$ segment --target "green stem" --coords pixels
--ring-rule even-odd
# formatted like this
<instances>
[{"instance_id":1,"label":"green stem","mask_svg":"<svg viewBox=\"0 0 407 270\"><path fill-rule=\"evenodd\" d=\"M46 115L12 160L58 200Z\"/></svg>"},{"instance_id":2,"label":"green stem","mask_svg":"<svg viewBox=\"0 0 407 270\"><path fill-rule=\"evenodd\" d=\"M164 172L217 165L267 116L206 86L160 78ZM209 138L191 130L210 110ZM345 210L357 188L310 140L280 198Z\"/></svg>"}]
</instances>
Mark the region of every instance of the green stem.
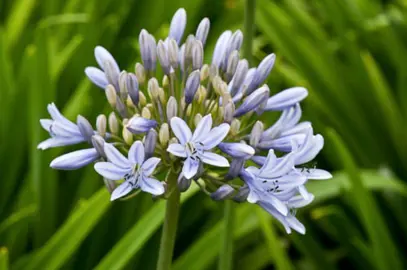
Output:
<instances>
[{"instance_id":1,"label":"green stem","mask_svg":"<svg viewBox=\"0 0 407 270\"><path fill-rule=\"evenodd\" d=\"M221 270L229 270L233 269L233 235L234 227L235 211L233 201L227 199L224 203L224 212L223 237L222 242L221 253L219 258L219 262L218 269Z\"/></svg>"},{"instance_id":2,"label":"green stem","mask_svg":"<svg viewBox=\"0 0 407 270\"><path fill-rule=\"evenodd\" d=\"M245 0L245 8L244 29L244 35L243 52L244 58L246 58L249 63L249 65L252 61L252 47L254 32L254 26L255 20L254 22L255 12L255 0Z\"/></svg>"},{"instance_id":3,"label":"green stem","mask_svg":"<svg viewBox=\"0 0 407 270\"><path fill-rule=\"evenodd\" d=\"M171 269L171 265L172 261L173 253L176 237L177 226L179 213L180 203L180 193L177 187L177 175L173 173L170 173L167 179L168 186L168 190L172 191L167 200L166 205L165 219L162 232L161 239L158 261L157 266L157 270L167 270Z\"/></svg>"}]
</instances>

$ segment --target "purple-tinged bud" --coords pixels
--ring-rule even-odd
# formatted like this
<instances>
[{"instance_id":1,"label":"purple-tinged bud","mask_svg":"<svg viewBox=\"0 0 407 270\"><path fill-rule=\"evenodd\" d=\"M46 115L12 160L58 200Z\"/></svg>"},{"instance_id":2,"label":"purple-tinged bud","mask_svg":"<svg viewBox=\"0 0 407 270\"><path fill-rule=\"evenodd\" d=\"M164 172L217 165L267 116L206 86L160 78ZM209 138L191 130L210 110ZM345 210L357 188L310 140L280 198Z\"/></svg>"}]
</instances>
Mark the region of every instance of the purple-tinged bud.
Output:
<instances>
[{"instance_id":1,"label":"purple-tinged bud","mask_svg":"<svg viewBox=\"0 0 407 270\"><path fill-rule=\"evenodd\" d=\"M230 180L236 178L240 174L243 169L243 166L245 162L245 159L241 158L234 158L230 164L229 170L226 176L226 179Z\"/></svg>"},{"instance_id":2,"label":"purple-tinged bud","mask_svg":"<svg viewBox=\"0 0 407 270\"><path fill-rule=\"evenodd\" d=\"M106 156L104 150L104 146L105 140L99 135L94 135L93 137L92 135L91 141L93 146L96 150L100 156L106 158Z\"/></svg>"},{"instance_id":3,"label":"purple-tinged bud","mask_svg":"<svg viewBox=\"0 0 407 270\"><path fill-rule=\"evenodd\" d=\"M168 44L168 57L170 64L173 69L177 69L179 64L178 62L179 60L179 50L177 42L173 39L169 39Z\"/></svg>"},{"instance_id":4,"label":"purple-tinged bud","mask_svg":"<svg viewBox=\"0 0 407 270\"><path fill-rule=\"evenodd\" d=\"M230 185L226 184L225 184L221 186L214 192L210 194L210 196L213 200L218 201L224 200L232 198L235 192L235 190Z\"/></svg>"},{"instance_id":5,"label":"purple-tinged bud","mask_svg":"<svg viewBox=\"0 0 407 270\"><path fill-rule=\"evenodd\" d=\"M152 128L155 128L157 124L158 123L154 120L145 119L145 118L138 116L133 116L129 121L126 126L127 129L134 134L138 134L147 132L148 131Z\"/></svg>"},{"instance_id":6,"label":"purple-tinged bud","mask_svg":"<svg viewBox=\"0 0 407 270\"><path fill-rule=\"evenodd\" d=\"M168 54L167 49L163 41L160 40L158 43L157 48L157 55L161 66L164 72L164 74L168 75L170 72L170 68L171 68Z\"/></svg>"},{"instance_id":7,"label":"purple-tinged bud","mask_svg":"<svg viewBox=\"0 0 407 270\"><path fill-rule=\"evenodd\" d=\"M91 143L91 139L92 137L95 133L91 125L87 119L80 115L78 115L77 118L77 125L81 134L85 139L87 141L90 143Z\"/></svg>"},{"instance_id":8,"label":"purple-tinged bud","mask_svg":"<svg viewBox=\"0 0 407 270\"><path fill-rule=\"evenodd\" d=\"M235 112L234 117L238 117L253 110L257 107L268 98L270 90L269 90L268 86L265 85L255 91L247 97L246 97L241 105Z\"/></svg>"},{"instance_id":9,"label":"purple-tinged bud","mask_svg":"<svg viewBox=\"0 0 407 270\"><path fill-rule=\"evenodd\" d=\"M136 75L132 74L133 73L128 73L126 84L126 86L127 90L132 102L135 106L137 106L139 102L139 86L138 81Z\"/></svg>"},{"instance_id":10,"label":"purple-tinged bud","mask_svg":"<svg viewBox=\"0 0 407 270\"><path fill-rule=\"evenodd\" d=\"M267 157L263 156L253 156L251 159L253 162L260 166L263 166L265 164Z\"/></svg>"},{"instance_id":11,"label":"purple-tinged bud","mask_svg":"<svg viewBox=\"0 0 407 270\"><path fill-rule=\"evenodd\" d=\"M203 63L203 48L202 44L199 40L195 40L192 45L192 66L193 70L196 70L201 68Z\"/></svg>"},{"instance_id":12,"label":"purple-tinged bud","mask_svg":"<svg viewBox=\"0 0 407 270\"><path fill-rule=\"evenodd\" d=\"M262 134L264 130L264 126L262 122L258 121L257 121L253 127L250 136L250 145L254 147L256 147L258 144L260 140Z\"/></svg>"},{"instance_id":13,"label":"purple-tinged bud","mask_svg":"<svg viewBox=\"0 0 407 270\"><path fill-rule=\"evenodd\" d=\"M116 62L114 58L104 47L100 46L96 46L94 50L94 52L95 58L99 66L106 72L107 66L106 68L106 63L110 63L112 66L111 68L113 69L115 73L119 74L120 73L120 69Z\"/></svg>"},{"instance_id":14,"label":"purple-tinged bud","mask_svg":"<svg viewBox=\"0 0 407 270\"><path fill-rule=\"evenodd\" d=\"M233 102L229 102L225 105L224 110L224 120L225 122L230 124L233 120L234 118L235 106Z\"/></svg>"},{"instance_id":15,"label":"purple-tinged bud","mask_svg":"<svg viewBox=\"0 0 407 270\"><path fill-rule=\"evenodd\" d=\"M139 38L140 51L144 66L147 71L151 71L155 70L156 58L156 43L154 37L148 33L144 28L140 33Z\"/></svg>"},{"instance_id":16,"label":"purple-tinged bud","mask_svg":"<svg viewBox=\"0 0 407 270\"><path fill-rule=\"evenodd\" d=\"M232 135L237 135L239 132L241 124L240 120L239 120L235 118L236 119L233 119L231 123L231 127L230 130Z\"/></svg>"},{"instance_id":17,"label":"purple-tinged bud","mask_svg":"<svg viewBox=\"0 0 407 270\"><path fill-rule=\"evenodd\" d=\"M126 100L128 95L127 86L127 77L128 75L126 71L122 71L119 76L119 81L118 81L120 97L124 100Z\"/></svg>"},{"instance_id":18,"label":"purple-tinged bud","mask_svg":"<svg viewBox=\"0 0 407 270\"><path fill-rule=\"evenodd\" d=\"M248 63L246 59L241 59L237 65L236 70L234 73L234 75L231 82L230 83L231 86L229 90L230 90L231 95L234 96L238 91L242 85L246 77L246 75L248 71Z\"/></svg>"},{"instance_id":19,"label":"purple-tinged bud","mask_svg":"<svg viewBox=\"0 0 407 270\"><path fill-rule=\"evenodd\" d=\"M234 158L241 159L248 159L252 157L255 153L255 150L250 146L244 143L221 143L217 146L221 151L229 155Z\"/></svg>"},{"instance_id":20,"label":"purple-tinged bud","mask_svg":"<svg viewBox=\"0 0 407 270\"><path fill-rule=\"evenodd\" d=\"M252 81L248 89L248 93L250 94L252 92L262 84L263 84L269 75L274 65L276 56L274 55L276 54L271 54L269 55L263 59L256 70L255 76L254 76Z\"/></svg>"},{"instance_id":21,"label":"purple-tinged bud","mask_svg":"<svg viewBox=\"0 0 407 270\"><path fill-rule=\"evenodd\" d=\"M128 117L127 107L125 105L122 100L118 98L116 101L116 109L118 113L119 113L121 117L126 118Z\"/></svg>"},{"instance_id":22,"label":"purple-tinged bud","mask_svg":"<svg viewBox=\"0 0 407 270\"><path fill-rule=\"evenodd\" d=\"M109 83L104 72L101 70L95 67L89 67L85 68L85 73L88 78L97 86L104 89Z\"/></svg>"},{"instance_id":23,"label":"purple-tinged bud","mask_svg":"<svg viewBox=\"0 0 407 270\"><path fill-rule=\"evenodd\" d=\"M173 38L179 45L185 30L187 17L185 9L181 8L176 11L171 21L169 33L169 38Z\"/></svg>"},{"instance_id":24,"label":"purple-tinged bud","mask_svg":"<svg viewBox=\"0 0 407 270\"><path fill-rule=\"evenodd\" d=\"M225 51L225 52L222 65L221 67L225 72L228 65L228 62L230 54L235 50L239 51L241 47L243 40L243 35L241 31L240 30L236 30L230 38L228 42L228 45Z\"/></svg>"},{"instance_id":25,"label":"purple-tinged bud","mask_svg":"<svg viewBox=\"0 0 407 270\"><path fill-rule=\"evenodd\" d=\"M182 173L179 174L181 175L179 175L177 183L178 183L178 187L180 191L181 192L185 192L190 187L192 180L193 179L188 179L184 177Z\"/></svg>"},{"instance_id":26,"label":"purple-tinged bud","mask_svg":"<svg viewBox=\"0 0 407 270\"><path fill-rule=\"evenodd\" d=\"M95 161L100 157L96 149L92 148L88 148L90 149L83 149L68 153L63 155L56 158L51 162L50 167L60 170L75 170L83 167Z\"/></svg>"},{"instance_id":27,"label":"purple-tinged bud","mask_svg":"<svg viewBox=\"0 0 407 270\"><path fill-rule=\"evenodd\" d=\"M196 92L197 91L200 84L200 71L198 70L194 70L189 76L186 82L186 85L184 91L185 98L185 102L188 104L192 103L194 97Z\"/></svg>"},{"instance_id":28,"label":"purple-tinged bud","mask_svg":"<svg viewBox=\"0 0 407 270\"><path fill-rule=\"evenodd\" d=\"M106 77L109 83L115 86L117 92L118 90L119 92L119 81L120 71L116 69L115 64L110 61L106 61L104 65L105 66L104 70L106 75Z\"/></svg>"},{"instance_id":29,"label":"purple-tinged bud","mask_svg":"<svg viewBox=\"0 0 407 270\"><path fill-rule=\"evenodd\" d=\"M225 52L228 45L229 40L232 34L232 32L228 30L228 31L223 32L218 39L213 53L212 61L212 65L213 65L219 68L225 56Z\"/></svg>"},{"instance_id":30,"label":"purple-tinged bud","mask_svg":"<svg viewBox=\"0 0 407 270\"><path fill-rule=\"evenodd\" d=\"M196 34L196 38L202 42L203 46L205 45L207 37L209 32L210 26L210 22L208 18L204 18L200 23L197 29Z\"/></svg>"},{"instance_id":31,"label":"purple-tinged bud","mask_svg":"<svg viewBox=\"0 0 407 270\"><path fill-rule=\"evenodd\" d=\"M238 192L233 198L234 201L237 202L245 202L247 199L248 195L250 191L248 186L246 185L242 187L241 187Z\"/></svg>"},{"instance_id":32,"label":"purple-tinged bud","mask_svg":"<svg viewBox=\"0 0 407 270\"><path fill-rule=\"evenodd\" d=\"M153 156L157 141L158 134L157 133L154 129L150 129L147 134L145 138L144 146L145 148L145 159L147 159Z\"/></svg>"},{"instance_id":33,"label":"purple-tinged bud","mask_svg":"<svg viewBox=\"0 0 407 270\"><path fill-rule=\"evenodd\" d=\"M230 55L228 60L228 64L226 70L226 79L228 83L232 78L234 75L237 68L237 66L239 62L239 52L236 50L234 50Z\"/></svg>"},{"instance_id":34,"label":"purple-tinged bud","mask_svg":"<svg viewBox=\"0 0 407 270\"><path fill-rule=\"evenodd\" d=\"M272 110L273 111L278 111L283 110L295 105L297 103L298 103L307 97L308 93L308 91L303 87L294 87L282 91L273 96L271 96L268 100L266 105L264 109L266 111Z\"/></svg>"},{"instance_id":35,"label":"purple-tinged bud","mask_svg":"<svg viewBox=\"0 0 407 270\"><path fill-rule=\"evenodd\" d=\"M177 116L178 110L178 106L177 101L172 95L167 102L167 108L166 108L168 123L173 117Z\"/></svg>"}]
</instances>

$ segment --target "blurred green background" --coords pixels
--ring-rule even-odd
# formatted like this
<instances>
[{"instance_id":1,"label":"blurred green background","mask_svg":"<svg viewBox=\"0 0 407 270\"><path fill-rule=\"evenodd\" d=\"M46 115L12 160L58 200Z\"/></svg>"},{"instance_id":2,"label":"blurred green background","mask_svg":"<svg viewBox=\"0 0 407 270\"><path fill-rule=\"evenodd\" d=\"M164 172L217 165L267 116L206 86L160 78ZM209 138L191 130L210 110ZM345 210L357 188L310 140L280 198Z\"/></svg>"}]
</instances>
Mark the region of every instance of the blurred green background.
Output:
<instances>
[{"instance_id":1,"label":"blurred green background","mask_svg":"<svg viewBox=\"0 0 407 270\"><path fill-rule=\"evenodd\" d=\"M246 204L237 205L234 233L234 269L402 269L407 267L407 102L407 1L353 0L257 0L256 25L253 56L256 63L269 52L277 53L277 62L268 83L273 93L290 86L307 86L310 95L303 104L304 119L313 121L315 131L325 136L325 147L317 161L319 167L335 172L332 180L310 182L307 187L317 196L315 202L297 213L308 229L306 235L286 235L281 226L264 211L254 205ZM206 59L210 59L217 38L223 30L243 28L244 2L239 0L103 0L66 0L0 0L0 269L155 269L161 228L164 212L164 201L154 202L149 195L141 194L131 200L112 203L100 177L94 171L92 166L73 172L54 171L48 167L51 160L69 149L54 149L43 152L36 149L37 144L48 136L39 126L39 119L47 117L46 104L54 101L67 117L74 120L78 113L92 120L106 108L105 95L85 78L84 67L95 64L92 48L101 44L111 51L122 67L133 71L135 62L140 60L137 41L140 30L144 27L158 38L165 37L173 14L179 7L185 7L188 15L187 33L194 32L201 18L210 17L211 29L206 48ZM222 232L222 203L215 203L194 188L184 194L173 269L216 269Z\"/></svg>"}]
</instances>

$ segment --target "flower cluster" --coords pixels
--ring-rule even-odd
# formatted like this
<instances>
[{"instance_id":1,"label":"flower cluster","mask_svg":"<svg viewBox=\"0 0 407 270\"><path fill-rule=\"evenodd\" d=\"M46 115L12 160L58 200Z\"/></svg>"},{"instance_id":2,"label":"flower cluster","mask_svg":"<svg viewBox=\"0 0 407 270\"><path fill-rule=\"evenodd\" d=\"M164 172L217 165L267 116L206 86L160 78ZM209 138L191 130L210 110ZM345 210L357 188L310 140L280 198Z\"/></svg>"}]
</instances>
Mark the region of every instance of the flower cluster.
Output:
<instances>
[{"instance_id":1,"label":"flower cluster","mask_svg":"<svg viewBox=\"0 0 407 270\"><path fill-rule=\"evenodd\" d=\"M309 94L304 87L293 87L272 95L265 81L274 65L275 55L271 54L264 58L257 67L250 67L247 60L239 57L243 38L241 31L224 31L217 41L210 64L204 64L204 48L210 26L208 18L202 20L195 33L187 36L185 42L181 44L186 24L186 14L184 9L179 9L172 18L168 37L158 41L146 30L142 30L139 36L140 52L142 63L136 63L134 72L123 71L109 52L99 45L95 50L95 57L99 67L89 67L85 69L86 76L97 86L103 90L113 110L108 117L100 114L96 121L96 131L83 116L78 116L76 124L65 118L52 103L47 107L52 119L41 119L41 125L52 137L37 145L40 149L88 142L89 148L76 151L58 157L51 162L52 169L73 170L95 162L94 168L104 179L113 200L127 196L139 189L165 199L169 191L167 184L169 175L178 175L178 187L181 192L187 190L193 180L214 200L232 199L238 202L246 201L257 204L279 220L290 234L292 229L305 234L305 227L295 218L295 211L311 202L314 197L304 186L309 179L327 179L331 177L330 173L320 169L304 167L319 153L324 143L322 135L314 135L310 122L300 122L302 112L299 103ZM280 118L269 127L257 120L260 115L270 111L282 112Z\"/></svg>"}]
</instances>

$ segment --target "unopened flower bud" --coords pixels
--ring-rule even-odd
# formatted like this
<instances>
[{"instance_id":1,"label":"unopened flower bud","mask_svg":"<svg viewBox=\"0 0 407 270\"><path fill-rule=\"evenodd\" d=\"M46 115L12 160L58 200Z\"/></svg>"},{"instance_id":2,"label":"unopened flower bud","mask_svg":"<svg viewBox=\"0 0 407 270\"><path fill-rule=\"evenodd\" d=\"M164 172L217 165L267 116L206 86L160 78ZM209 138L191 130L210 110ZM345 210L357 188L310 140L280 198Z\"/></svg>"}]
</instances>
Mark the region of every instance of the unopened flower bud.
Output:
<instances>
[{"instance_id":1,"label":"unopened flower bud","mask_svg":"<svg viewBox=\"0 0 407 270\"><path fill-rule=\"evenodd\" d=\"M78 115L77 118L77 125L82 136L89 142L91 142L91 138L94 134L93 128L87 119L80 115Z\"/></svg>"},{"instance_id":2,"label":"unopened flower bud","mask_svg":"<svg viewBox=\"0 0 407 270\"><path fill-rule=\"evenodd\" d=\"M124 140L127 145L131 145L133 142L133 134L125 127L123 127L122 132L122 136Z\"/></svg>"},{"instance_id":3,"label":"unopened flower bud","mask_svg":"<svg viewBox=\"0 0 407 270\"><path fill-rule=\"evenodd\" d=\"M239 62L239 52L236 50L234 50L230 55L228 61L227 69L226 70L226 79L228 83L232 78L235 73L237 66Z\"/></svg>"},{"instance_id":4,"label":"unopened flower bud","mask_svg":"<svg viewBox=\"0 0 407 270\"><path fill-rule=\"evenodd\" d=\"M260 140L262 134L264 130L264 126L262 122L261 121L257 121L253 127L250 136L250 145L256 147Z\"/></svg>"},{"instance_id":5,"label":"unopened flower bud","mask_svg":"<svg viewBox=\"0 0 407 270\"><path fill-rule=\"evenodd\" d=\"M238 31L235 31L228 42L228 45L225 51L225 53L222 65L221 66L223 70L226 70L227 67L230 54L235 50L239 51L241 47L243 40L243 35L241 31L240 30L236 30Z\"/></svg>"},{"instance_id":6,"label":"unopened flower bud","mask_svg":"<svg viewBox=\"0 0 407 270\"><path fill-rule=\"evenodd\" d=\"M104 150L104 144L105 142L103 138L99 135L93 135L91 139L91 141L93 146L96 150L100 156L105 158L106 156Z\"/></svg>"},{"instance_id":7,"label":"unopened flower bud","mask_svg":"<svg viewBox=\"0 0 407 270\"><path fill-rule=\"evenodd\" d=\"M232 95L233 96L235 95L242 85L246 77L246 75L248 71L248 61L245 59L241 59L243 60L240 60L236 68L232 81L233 82L231 86L230 92Z\"/></svg>"},{"instance_id":8,"label":"unopened flower bud","mask_svg":"<svg viewBox=\"0 0 407 270\"><path fill-rule=\"evenodd\" d=\"M190 179L185 178L181 172L180 174L177 181L178 185L178 188L180 192L185 192L190 187L192 180L192 178Z\"/></svg>"},{"instance_id":9,"label":"unopened flower bud","mask_svg":"<svg viewBox=\"0 0 407 270\"><path fill-rule=\"evenodd\" d=\"M124 104L121 99L117 99L116 102L116 109L118 112L123 118L128 117L128 114L126 106Z\"/></svg>"},{"instance_id":10,"label":"unopened flower bud","mask_svg":"<svg viewBox=\"0 0 407 270\"><path fill-rule=\"evenodd\" d=\"M170 63L167 50L165 45L163 41L160 40L158 43L157 48L157 55L161 66L164 72L164 74L167 74L167 76L170 72Z\"/></svg>"},{"instance_id":11,"label":"unopened flower bud","mask_svg":"<svg viewBox=\"0 0 407 270\"><path fill-rule=\"evenodd\" d=\"M185 98L185 102L188 104L192 103L193 100L196 92L197 91L200 84L200 74L199 70L195 70L197 71L193 71L189 76L186 82L186 85L184 91Z\"/></svg>"},{"instance_id":12,"label":"unopened flower bud","mask_svg":"<svg viewBox=\"0 0 407 270\"><path fill-rule=\"evenodd\" d=\"M178 68L178 56L179 58L178 51L179 51L177 42L173 39L169 39L168 46L168 56L170 64L174 70Z\"/></svg>"},{"instance_id":13,"label":"unopened flower bud","mask_svg":"<svg viewBox=\"0 0 407 270\"><path fill-rule=\"evenodd\" d=\"M159 133L159 140L161 145L165 147L167 146L169 139L169 125L167 123L163 123L160 128Z\"/></svg>"},{"instance_id":14,"label":"unopened flower bud","mask_svg":"<svg viewBox=\"0 0 407 270\"><path fill-rule=\"evenodd\" d=\"M229 170L225 178L229 180L231 180L237 177L241 172L243 168L244 162L245 164L245 159L241 158L234 158L230 164Z\"/></svg>"},{"instance_id":15,"label":"unopened flower bud","mask_svg":"<svg viewBox=\"0 0 407 270\"><path fill-rule=\"evenodd\" d=\"M217 76L219 75L219 68L215 65L211 65L209 68L209 78L212 80Z\"/></svg>"},{"instance_id":16,"label":"unopened flower bud","mask_svg":"<svg viewBox=\"0 0 407 270\"><path fill-rule=\"evenodd\" d=\"M110 180L106 178L103 178L104 183L109 193L112 193L116 188L116 183L117 181Z\"/></svg>"},{"instance_id":17,"label":"unopened flower bud","mask_svg":"<svg viewBox=\"0 0 407 270\"><path fill-rule=\"evenodd\" d=\"M201 68L203 63L203 47L201 41L197 40L196 39L192 46L192 64L193 70L196 70Z\"/></svg>"},{"instance_id":18,"label":"unopened flower bud","mask_svg":"<svg viewBox=\"0 0 407 270\"><path fill-rule=\"evenodd\" d=\"M214 192L209 196L214 200L217 201L228 199L232 197L235 192L235 190L230 185L226 184L225 184L221 186Z\"/></svg>"},{"instance_id":19,"label":"unopened flower bud","mask_svg":"<svg viewBox=\"0 0 407 270\"><path fill-rule=\"evenodd\" d=\"M97 117L96 122L96 127L98 132L100 136L104 137L106 133L107 121L107 119L105 115L103 114L101 114Z\"/></svg>"},{"instance_id":20,"label":"unopened flower bud","mask_svg":"<svg viewBox=\"0 0 407 270\"><path fill-rule=\"evenodd\" d=\"M241 105L235 112L235 117L238 117L253 110L261 104L268 101L269 93L270 91L267 85L264 85L264 86L256 90L246 97Z\"/></svg>"},{"instance_id":21,"label":"unopened flower bud","mask_svg":"<svg viewBox=\"0 0 407 270\"><path fill-rule=\"evenodd\" d=\"M248 159L254 155L255 154L255 150L250 146L244 143L221 143L217 146L221 151L229 155L234 158L239 159Z\"/></svg>"},{"instance_id":22,"label":"unopened flower bud","mask_svg":"<svg viewBox=\"0 0 407 270\"><path fill-rule=\"evenodd\" d=\"M209 32L210 26L210 22L208 18L203 18L198 27L196 32L196 36L197 40L201 41L202 44L205 45L207 37Z\"/></svg>"},{"instance_id":23,"label":"unopened flower bud","mask_svg":"<svg viewBox=\"0 0 407 270\"><path fill-rule=\"evenodd\" d=\"M150 34L144 29L140 32L139 39L140 51L144 66L147 71L153 71L155 70L156 60L156 43L154 37Z\"/></svg>"},{"instance_id":24,"label":"unopened flower bud","mask_svg":"<svg viewBox=\"0 0 407 270\"><path fill-rule=\"evenodd\" d=\"M156 78L151 78L148 83L148 91L149 95L152 100L155 100L159 98L159 86L158 82Z\"/></svg>"},{"instance_id":25,"label":"unopened flower bud","mask_svg":"<svg viewBox=\"0 0 407 270\"><path fill-rule=\"evenodd\" d=\"M230 124L234 118L233 115L234 115L235 107L233 102L228 102L224 107L224 120L225 122Z\"/></svg>"},{"instance_id":26,"label":"unopened flower bud","mask_svg":"<svg viewBox=\"0 0 407 270\"><path fill-rule=\"evenodd\" d=\"M177 116L178 108L177 102L175 98L171 96L168 101L167 104L167 108L166 108L168 123L173 117Z\"/></svg>"},{"instance_id":27,"label":"unopened flower bud","mask_svg":"<svg viewBox=\"0 0 407 270\"><path fill-rule=\"evenodd\" d=\"M187 17L185 9L181 8L176 11L176 12L173 16L171 21L169 33L169 37L173 39L179 44L182 38L185 29Z\"/></svg>"},{"instance_id":28,"label":"unopened flower bud","mask_svg":"<svg viewBox=\"0 0 407 270\"><path fill-rule=\"evenodd\" d=\"M117 94L115 89L113 85L109 84L106 88L105 91L106 97L108 101L108 103L113 107L111 108L116 108L116 106Z\"/></svg>"},{"instance_id":29,"label":"unopened flower bud","mask_svg":"<svg viewBox=\"0 0 407 270\"><path fill-rule=\"evenodd\" d=\"M154 120L145 119L145 118L137 116L133 116L129 121L126 126L127 129L133 133L136 134L144 133L148 131L152 128L155 128L157 124L158 123Z\"/></svg>"},{"instance_id":30,"label":"unopened flower bud","mask_svg":"<svg viewBox=\"0 0 407 270\"><path fill-rule=\"evenodd\" d=\"M119 124L116 116L114 112L111 112L109 115L108 121L109 125L109 129L112 134L118 134L119 126Z\"/></svg>"},{"instance_id":31,"label":"unopened flower bud","mask_svg":"<svg viewBox=\"0 0 407 270\"><path fill-rule=\"evenodd\" d=\"M166 101L164 89L160 87L158 92L158 96L159 100L161 103L162 104L164 104Z\"/></svg>"},{"instance_id":32,"label":"unopened flower bud","mask_svg":"<svg viewBox=\"0 0 407 270\"><path fill-rule=\"evenodd\" d=\"M269 75L274 65L275 61L275 54L271 54L269 55L263 59L256 70L255 75L253 78L252 82L249 87L248 92L249 94L262 84L266 79Z\"/></svg>"},{"instance_id":33,"label":"unopened flower bud","mask_svg":"<svg viewBox=\"0 0 407 270\"><path fill-rule=\"evenodd\" d=\"M200 104L205 101L205 100L207 96L207 91L205 87L201 85L200 86L198 89L198 103Z\"/></svg>"},{"instance_id":34,"label":"unopened flower bud","mask_svg":"<svg viewBox=\"0 0 407 270\"><path fill-rule=\"evenodd\" d=\"M192 50L195 39L196 38L192 35L189 35L185 43L184 58L184 68L187 69L192 63Z\"/></svg>"},{"instance_id":35,"label":"unopened flower bud","mask_svg":"<svg viewBox=\"0 0 407 270\"><path fill-rule=\"evenodd\" d=\"M128 73L126 79L126 88L128 92L128 94L131 99L132 103L136 106L138 105L139 99L139 88L138 81L136 75L132 74L133 73Z\"/></svg>"},{"instance_id":36,"label":"unopened flower bud","mask_svg":"<svg viewBox=\"0 0 407 270\"><path fill-rule=\"evenodd\" d=\"M199 123L202 119L202 115L198 113L199 114L196 114L194 118L194 122L195 126L198 126Z\"/></svg>"},{"instance_id":37,"label":"unopened flower bud","mask_svg":"<svg viewBox=\"0 0 407 270\"><path fill-rule=\"evenodd\" d=\"M150 110L146 107L145 107L142 109L141 116L147 119L151 119L151 114Z\"/></svg>"},{"instance_id":38,"label":"unopened flower bud","mask_svg":"<svg viewBox=\"0 0 407 270\"><path fill-rule=\"evenodd\" d=\"M166 75L163 76L162 84L163 88L168 89L169 85L169 77Z\"/></svg>"},{"instance_id":39,"label":"unopened flower bud","mask_svg":"<svg viewBox=\"0 0 407 270\"><path fill-rule=\"evenodd\" d=\"M247 185L246 185L242 187L241 187L237 193L233 198L234 201L239 202L244 202L246 201L250 190L249 189Z\"/></svg>"},{"instance_id":40,"label":"unopened flower bud","mask_svg":"<svg viewBox=\"0 0 407 270\"><path fill-rule=\"evenodd\" d=\"M104 65L104 69L108 82L116 87L118 87L119 76L119 72L116 68L116 63L111 61L105 61ZM117 92L120 89L116 89Z\"/></svg>"},{"instance_id":41,"label":"unopened flower bud","mask_svg":"<svg viewBox=\"0 0 407 270\"><path fill-rule=\"evenodd\" d=\"M237 135L239 132L241 123L240 120L239 120L235 118L235 119L232 120L231 125L230 131L232 135Z\"/></svg>"},{"instance_id":42,"label":"unopened flower bud","mask_svg":"<svg viewBox=\"0 0 407 270\"><path fill-rule=\"evenodd\" d=\"M139 83L142 84L144 84L146 79L146 73L143 65L139 63L136 63L135 66L135 74Z\"/></svg>"},{"instance_id":43,"label":"unopened flower bud","mask_svg":"<svg viewBox=\"0 0 407 270\"><path fill-rule=\"evenodd\" d=\"M156 146L158 134L157 133L154 129L150 129L147 134L145 138L144 147L145 145L145 159L152 157Z\"/></svg>"},{"instance_id":44,"label":"unopened flower bud","mask_svg":"<svg viewBox=\"0 0 407 270\"><path fill-rule=\"evenodd\" d=\"M201 69L200 78L201 82L202 81L206 80L209 76L209 66L206 64L204 64Z\"/></svg>"},{"instance_id":45,"label":"unopened flower bud","mask_svg":"<svg viewBox=\"0 0 407 270\"><path fill-rule=\"evenodd\" d=\"M145 106L147 104L147 100L143 92L141 91L139 91L139 102L140 106Z\"/></svg>"},{"instance_id":46,"label":"unopened flower bud","mask_svg":"<svg viewBox=\"0 0 407 270\"><path fill-rule=\"evenodd\" d=\"M122 71L120 74L119 79L119 91L121 99L126 100L128 92L127 87L127 77L128 75L126 71Z\"/></svg>"}]
</instances>

